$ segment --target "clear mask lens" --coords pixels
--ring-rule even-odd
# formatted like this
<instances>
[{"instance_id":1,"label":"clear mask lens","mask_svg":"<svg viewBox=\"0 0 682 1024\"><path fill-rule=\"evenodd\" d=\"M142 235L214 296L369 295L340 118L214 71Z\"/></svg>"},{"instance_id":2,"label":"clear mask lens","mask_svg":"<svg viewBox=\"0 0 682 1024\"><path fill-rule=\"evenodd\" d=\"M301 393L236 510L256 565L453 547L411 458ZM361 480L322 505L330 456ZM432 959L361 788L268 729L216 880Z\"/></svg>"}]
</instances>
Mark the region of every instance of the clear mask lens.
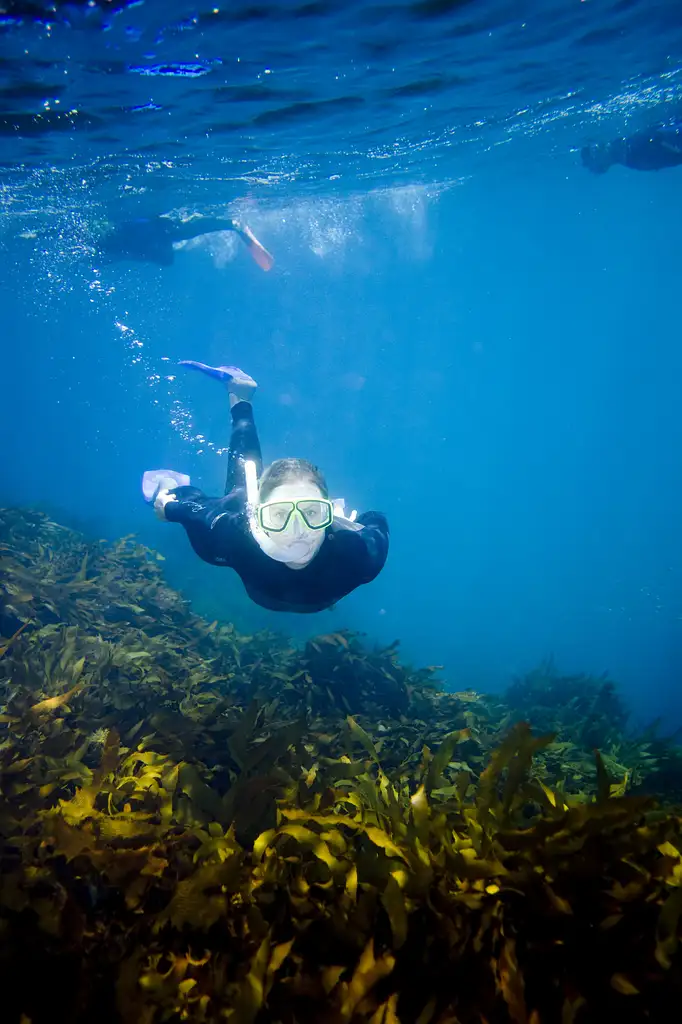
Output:
<instances>
[{"instance_id":1,"label":"clear mask lens","mask_svg":"<svg viewBox=\"0 0 682 1024\"><path fill-rule=\"evenodd\" d=\"M329 501L313 500L307 500L297 502L297 507L307 526L311 529L319 529L327 527L331 524L333 517L333 510Z\"/></svg>"},{"instance_id":2,"label":"clear mask lens","mask_svg":"<svg viewBox=\"0 0 682 1024\"><path fill-rule=\"evenodd\" d=\"M285 501L266 504L260 508L260 519L262 528L271 532L280 532L286 529L295 507L294 502L283 502Z\"/></svg>"}]
</instances>

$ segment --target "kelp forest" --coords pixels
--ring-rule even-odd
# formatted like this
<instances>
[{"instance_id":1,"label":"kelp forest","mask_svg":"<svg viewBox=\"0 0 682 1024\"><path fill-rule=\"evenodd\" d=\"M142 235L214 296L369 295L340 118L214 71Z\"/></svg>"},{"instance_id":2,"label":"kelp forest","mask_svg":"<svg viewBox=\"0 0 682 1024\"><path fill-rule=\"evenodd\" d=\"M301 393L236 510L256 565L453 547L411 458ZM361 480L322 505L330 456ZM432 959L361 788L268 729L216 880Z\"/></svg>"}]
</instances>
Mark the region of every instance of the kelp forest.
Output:
<instances>
[{"instance_id":1,"label":"kelp forest","mask_svg":"<svg viewBox=\"0 0 682 1024\"><path fill-rule=\"evenodd\" d=\"M231 624L205 621L164 580L162 557L128 537L114 543L92 541L36 512L7 508L0 512L0 982L2 1024L154 1024L182 1022L248 1024L618 1024L675 1020L682 1002L682 960L678 944L682 906L682 751L672 737L632 731L617 687L608 677L563 676L553 663L542 664L498 696L449 691L437 668L415 668L401 661L398 643L377 650L366 637L345 632L315 637L299 647L277 634L240 635Z\"/></svg>"}]
</instances>

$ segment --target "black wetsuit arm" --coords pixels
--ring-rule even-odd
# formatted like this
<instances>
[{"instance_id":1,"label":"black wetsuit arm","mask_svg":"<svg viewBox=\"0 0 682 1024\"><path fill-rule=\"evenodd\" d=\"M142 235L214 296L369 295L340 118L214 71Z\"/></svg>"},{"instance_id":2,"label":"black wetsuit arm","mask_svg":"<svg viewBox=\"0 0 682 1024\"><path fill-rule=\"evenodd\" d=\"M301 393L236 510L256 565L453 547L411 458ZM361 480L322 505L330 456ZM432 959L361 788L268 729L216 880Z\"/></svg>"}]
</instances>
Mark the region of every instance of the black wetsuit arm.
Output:
<instances>
[{"instance_id":1,"label":"black wetsuit arm","mask_svg":"<svg viewBox=\"0 0 682 1024\"><path fill-rule=\"evenodd\" d=\"M342 533L343 553L344 561L352 565L360 583L370 583L381 571L386 561L389 547L389 528L387 519L381 512L369 511L358 516L356 524L362 526L361 531L341 524L335 528Z\"/></svg>"},{"instance_id":2,"label":"black wetsuit arm","mask_svg":"<svg viewBox=\"0 0 682 1024\"><path fill-rule=\"evenodd\" d=\"M217 510L216 506L220 503L221 499L207 497L198 487L186 486L169 491L173 497L165 505L163 510L165 518L169 521L179 523L184 526L202 524L208 527L216 514Z\"/></svg>"},{"instance_id":3,"label":"black wetsuit arm","mask_svg":"<svg viewBox=\"0 0 682 1024\"><path fill-rule=\"evenodd\" d=\"M245 503L245 493L241 490L233 490L231 494L223 498L209 498L198 488L189 486L177 488L170 492L176 500L171 499L163 507L166 520L181 524L185 529L194 550L202 559L212 564L233 567L243 552L245 535L242 526Z\"/></svg>"}]
</instances>

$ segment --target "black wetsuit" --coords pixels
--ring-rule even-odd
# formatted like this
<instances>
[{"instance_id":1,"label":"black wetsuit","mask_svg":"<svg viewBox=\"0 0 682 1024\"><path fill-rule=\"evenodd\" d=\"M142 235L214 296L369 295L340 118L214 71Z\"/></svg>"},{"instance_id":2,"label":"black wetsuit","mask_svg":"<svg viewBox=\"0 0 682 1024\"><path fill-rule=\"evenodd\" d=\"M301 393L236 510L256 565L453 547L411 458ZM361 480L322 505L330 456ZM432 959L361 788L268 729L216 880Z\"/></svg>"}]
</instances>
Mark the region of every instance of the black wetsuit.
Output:
<instances>
[{"instance_id":1,"label":"black wetsuit","mask_svg":"<svg viewBox=\"0 0 682 1024\"><path fill-rule=\"evenodd\" d=\"M195 218L182 222L173 220L167 217L158 216L141 218L112 225L104 235L100 243L102 252L112 259L150 262L165 266L172 265L174 258L174 243L218 231L239 230L231 220L205 217Z\"/></svg>"},{"instance_id":2,"label":"black wetsuit","mask_svg":"<svg viewBox=\"0 0 682 1024\"><path fill-rule=\"evenodd\" d=\"M233 568L239 575L251 600L269 610L311 613L327 609L360 585L372 581L385 565L389 544L389 529L385 516L378 512L365 512L356 521L363 527L361 531L336 520L325 530L326 536L317 554L309 564L300 569L292 569L265 554L251 535L246 508L245 460L254 460L259 475L262 468L262 458L251 405L241 401L232 408L232 432L228 457L228 467L225 498L209 498L194 486L180 487L171 492L179 500L167 502L163 510L167 520L182 524L196 553L204 560L214 565Z\"/></svg>"},{"instance_id":3,"label":"black wetsuit","mask_svg":"<svg viewBox=\"0 0 682 1024\"><path fill-rule=\"evenodd\" d=\"M682 124L672 124L639 132L610 144L614 161L631 169L649 171L662 169L682 165Z\"/></svg>"},{"instance_id":4,"label":"black wetsuit","mask_svg":"<svg viewBox=\"0 0 682 1024\"><path fill-rule=\"evenodd\" d=\"M582 147L581 154L583 165L595 174L602 174L615 164L620 164L630 169L641 171L655 171L682 165L682 121L673 121L666 123L661 123L626 137L616 139L606 143L595 143Z\"/></svg>"}]
</instances>

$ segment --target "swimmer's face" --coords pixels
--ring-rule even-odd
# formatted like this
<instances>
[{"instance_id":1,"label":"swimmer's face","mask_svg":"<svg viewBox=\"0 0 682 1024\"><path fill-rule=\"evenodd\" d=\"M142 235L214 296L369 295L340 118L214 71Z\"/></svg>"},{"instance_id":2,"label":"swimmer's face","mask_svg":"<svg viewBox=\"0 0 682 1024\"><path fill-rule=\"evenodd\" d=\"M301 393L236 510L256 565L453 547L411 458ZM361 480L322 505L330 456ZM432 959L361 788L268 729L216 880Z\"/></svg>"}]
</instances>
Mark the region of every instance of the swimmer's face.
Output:
<instances>
[{"instance_id":1,"label":"swimmer's face","mask_svg":"<svg viewBox=\"0 0 682 1024\"><path fill-rule=\"evenodd\" d=\"M268 493L262 504L270 506L263 518L262 527L270 543L267 552L272 558L302 567L310 562L315 557L324 541L327 531L322 527L327 506L321 503L317 510L314 501L325 498L318 486L308 479L291 479L279 485ZM309 526L299 511L289 515L292 502L313 502L306 510ZM285 503L280 511L273 503ZM267 522L272 522L273 530L267 530ZM277 516L281 516L281 525Z\"/></svg>"}]
</instances>

